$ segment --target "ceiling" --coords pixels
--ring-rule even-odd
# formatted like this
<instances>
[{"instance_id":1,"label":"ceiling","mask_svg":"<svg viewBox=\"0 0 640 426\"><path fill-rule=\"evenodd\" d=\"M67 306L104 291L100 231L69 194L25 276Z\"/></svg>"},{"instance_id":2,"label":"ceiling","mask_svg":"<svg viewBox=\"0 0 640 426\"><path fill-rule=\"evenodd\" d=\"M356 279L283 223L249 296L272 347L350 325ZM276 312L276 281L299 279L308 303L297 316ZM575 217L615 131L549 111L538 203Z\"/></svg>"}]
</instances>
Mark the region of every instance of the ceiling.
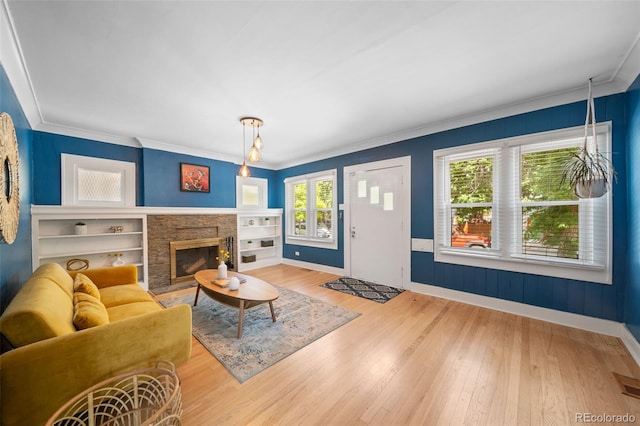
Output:
<instances>
[{"instance_id":1,"label":"ceiling","mask_svg":"<svg viewBox=\"0 0 640 426\"><path fill-rule=\"evenodd\" d=\"M35 113L29 119L34 129L240 162L242 154L242 115L263 118L263 167L279 168L515 113L586 98L588 78L593 78L596 96L625 91L639 73L640 1L461 1L295 1L24 1L2 0Z\"/></svg>"}]
</instances>

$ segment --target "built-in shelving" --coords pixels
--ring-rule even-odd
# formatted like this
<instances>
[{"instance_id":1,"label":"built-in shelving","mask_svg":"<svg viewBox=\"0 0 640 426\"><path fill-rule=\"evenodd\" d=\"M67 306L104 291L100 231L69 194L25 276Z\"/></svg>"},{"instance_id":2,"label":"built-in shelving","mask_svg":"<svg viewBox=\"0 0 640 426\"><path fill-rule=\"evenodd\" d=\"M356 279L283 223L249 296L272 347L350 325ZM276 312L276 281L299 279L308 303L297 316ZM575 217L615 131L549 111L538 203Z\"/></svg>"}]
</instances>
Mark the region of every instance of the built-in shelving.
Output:
<instances>
[{"instance_id":1,"label":"built-in shelving","mask_svg":"<svg viewBox=\"0 0 640 426\"><path fill-rule=\"evenodd\" d=\"M237 215L238 221L237 225L238 231L238 270L243 271L276 264L280 263L282 258L282 209L268 209L268 210L252 212L242 212Z\"/></svg>"},{"instance_id":2,"label":"built-in shelving","mask_svg":"<svg viewBox=\"0 0 640 426\"><path fill-rule=\"evenodd\" d=\"M67 262L72 259L87 259L91 268L108 267L118 258L126 264L132 264L138 267L139 284L146 290L148 281L146 224L146 214L119 213L115 211L109 213L107 209L89 209L75 210L71 208L32 207L32 244L33 254L32 261L34 269L44 263L55 262L66 268ZM87 233L78 235L75 231L75 222L84 222L87 226ZM122 232L113 232L112 227L121 227Z\"/></svg>"}]
</instances>

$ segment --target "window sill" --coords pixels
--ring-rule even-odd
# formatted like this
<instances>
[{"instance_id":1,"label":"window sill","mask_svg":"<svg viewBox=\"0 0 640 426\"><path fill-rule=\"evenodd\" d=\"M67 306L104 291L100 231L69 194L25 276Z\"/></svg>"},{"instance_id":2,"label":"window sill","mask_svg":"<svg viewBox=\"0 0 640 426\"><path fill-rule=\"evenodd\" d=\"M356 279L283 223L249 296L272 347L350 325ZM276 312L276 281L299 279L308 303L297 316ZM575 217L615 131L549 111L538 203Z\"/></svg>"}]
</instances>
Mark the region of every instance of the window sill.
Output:
<instances>
[{"instance_id":1,"label":"window sill","mask_svg":"<svg viewBox=\"0 0 640 426\"><path fill-rule=\"evenodd\" d=\"M501 270L535 275L539 275L605 284L612 284L611 269L604 266L582 263L578 261L563 261L543 259L530 256L512 256L507 259L501 257L498 252L479 253L447 248L436 248L434 255L435 262Z\"/></svg>"},{"instance_id":2,"label":"window sill","mask_svg":"<svg viewBox=\"0 0 640 426\"><path fill-rule=\"evenodd\" d=\"M332 238L331 240L325 239L322 240L318 239L310 239L287 235L285 239L286 244L320 248L337 250L337 240Z\"/></svg>"}]
</instances>

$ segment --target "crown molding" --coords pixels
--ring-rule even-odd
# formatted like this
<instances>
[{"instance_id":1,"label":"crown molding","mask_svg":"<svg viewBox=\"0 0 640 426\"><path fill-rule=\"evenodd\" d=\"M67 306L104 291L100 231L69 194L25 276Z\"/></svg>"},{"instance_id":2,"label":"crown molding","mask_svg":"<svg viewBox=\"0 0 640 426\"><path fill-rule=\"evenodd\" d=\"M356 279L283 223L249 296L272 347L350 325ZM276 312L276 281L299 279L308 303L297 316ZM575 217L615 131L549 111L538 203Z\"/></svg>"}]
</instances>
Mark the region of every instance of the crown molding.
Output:
<instances>
[{"instance_id":1,"label":"crown molding","mask_svg":"<svg viewBox=\"0 0 640 426\"><path fill-rule=\"evenodd\" d=\"M276 169L286 168L360 151L385 145L467 126L557 106L585 100L587 94L586 85L521 102L505 105L478 113L460 116L445 120L435 122L353 144L344 144L334 149L299 158L292 162L284 162L275 164ZM619 82L608 81L593 86L594 97L601 97L624 92L631 85L632 81L627 85Z\"/></svg>"},{"instance_id":2,"label":"crown molding","mask_svg":"<svg viewBox=\"0 0 640 426\"><path fill-rule=\"evenodd\" d=\"M148 139L142 138L136 138L140 147L144 148L153 149L175 153L228 162L240 165L243 161L242 157L223 154L218 152L196 149ZM263 161L261 161L259 167L254 164L249 167L254 168L256 167L266 169L272 169L271 164Z\"/></svg>"},{"instance_id":3,"label":"crown molding","mask_svg":"<svg viewBox=\"0 0 640 426\"><path fill-rule=\"evenodd\" d=\"M612 76L611 81L613 83L619 87L621 92L626 92L640 74L639 72L640 68L640 32L638 32L635 39L618 67Z\"/></svg>"},{"instance_id":4,"label":"crown molding","mask_svg":"<svg viewBox=\"0 0 640 426\"><path fill-rule=\"evenodd\" d=\"M43 118L36 94L26 65L6 0L1 0L0 13L0 60L6 72L30 126L34 130L128 146L157 149L182 154L196 156L241 164L242 158L209 151L194 149L165 142L153 141L132 136L122 136L46 122ZM351 144L301 157L289 162L261 162L261 168L277 170L360 151L435 133L515 115L583 100L586 98L586 90L581 86L550 95L499 107L481 112L435 122ZM640 31L617 68L607 82L593 85L594 96L598 97L625 92L637 78L640 67Z\"/></svg>"},{"instance_id":5,"label":"crown molding","mask_svg":"<svg viewBox=\"0 0 640 426\"><path fill-rule=\"evenodd\" d=\"M15 32L15 27L8 8L7 0L2 0L0 7L0 61L14 90L29 124L32 129L36 128L43 121L37 99L28 71L24 62L22 51Z\"/></svg>"}]
</instances>

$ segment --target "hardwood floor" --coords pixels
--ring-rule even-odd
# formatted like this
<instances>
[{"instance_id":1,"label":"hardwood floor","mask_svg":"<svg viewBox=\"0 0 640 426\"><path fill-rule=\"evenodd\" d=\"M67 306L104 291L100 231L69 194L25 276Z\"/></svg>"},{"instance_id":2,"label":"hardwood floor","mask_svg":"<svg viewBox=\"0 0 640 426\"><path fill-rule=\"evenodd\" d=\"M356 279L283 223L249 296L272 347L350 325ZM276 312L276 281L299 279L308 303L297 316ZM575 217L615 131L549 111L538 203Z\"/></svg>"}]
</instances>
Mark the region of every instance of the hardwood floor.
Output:
<instances>
[{"instance_id":1,"label":"hardwood floor","mask_svg":"<svg viewBox=\"0 0 640 426\"><path fill-rule=\"evenodd\" d=\"M183 424L188 425L463 425L563 425L579 423L579 415L632 415L640 423L640 399L623 395L612 372L640 379L640 370L619 339L407 291L383 305L320 287L337 276L290 266L280 265L249 272L263 280L361 312L361 316L288 357L242 384L238 383L215 358L194 339L192 359L177 370L182 382Z\"/></svg>"}]
</instances>

